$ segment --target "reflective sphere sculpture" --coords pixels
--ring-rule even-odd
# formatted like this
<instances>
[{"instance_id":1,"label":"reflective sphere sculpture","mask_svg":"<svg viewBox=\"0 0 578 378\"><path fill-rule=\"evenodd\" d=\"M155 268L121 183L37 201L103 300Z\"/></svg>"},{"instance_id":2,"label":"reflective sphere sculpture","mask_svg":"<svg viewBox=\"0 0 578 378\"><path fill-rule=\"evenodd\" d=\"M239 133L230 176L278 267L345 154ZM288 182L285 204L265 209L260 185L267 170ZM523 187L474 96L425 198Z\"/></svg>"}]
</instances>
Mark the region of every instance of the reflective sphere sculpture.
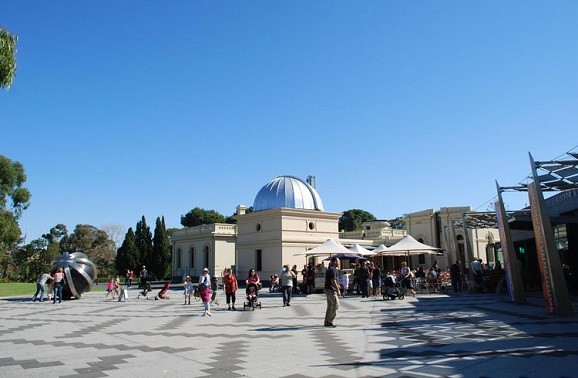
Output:
<instances>
[{"instance_id":1,"label":"reflective sphere sculpture","mask_svg":"<svg viewBox=\"0 0 578 378\"><path fill-rule=\"evenodd\" d=\"M63 288L63 298L73 298L80 299L82 293L90 291L94 280L97 274L96 266L83 252L74 252L72 253L64 252L58 259L53 262L51 272L54 273L58 268L62 267L64 271L66 282L65 286Z\"/></svg>"}]
</instances>

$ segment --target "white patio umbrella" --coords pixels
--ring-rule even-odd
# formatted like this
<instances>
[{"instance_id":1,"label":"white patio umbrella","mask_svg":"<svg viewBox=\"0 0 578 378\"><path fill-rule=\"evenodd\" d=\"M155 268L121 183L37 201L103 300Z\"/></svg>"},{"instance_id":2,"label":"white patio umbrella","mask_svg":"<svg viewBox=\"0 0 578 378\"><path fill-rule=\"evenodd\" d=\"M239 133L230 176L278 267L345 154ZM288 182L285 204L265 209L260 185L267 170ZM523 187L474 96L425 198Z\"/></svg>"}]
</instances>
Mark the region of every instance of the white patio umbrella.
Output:
<instances>
[{"instance_id":1,"label":"white patio umbrella","mask_svg":"<svg viewBox=\"0 0 578 378\"><path fill-rule=\"evenodd\" d=\"M359 254L363 256L370 256L374 255L374 252L367 249L363 247L358 244L356 244L351 247L350 247L348 251L351 252Z\"/></svg>"},{"instance_id":2,"label":"white patio umbrella","mask_svg":"<svg viewBox=\"0 0 578 378\"><path fill-rule=\"evenodd\" d=\"M437 254L442 249L434 247L421 243L416 240L410 235L407 235L397 243L387 248L387 250L379 253L379 255L384 256L407 256L421 254Z\"/></svg>"},{"instance_id":3,"label":"white patio umbrella","mask_svg":"<svg viewBox=\"0 0 578 378\"><path fill-rule=\"evenodd\" d=\"M346 253L350 253L352 252L341 244L332 239L327 239L327 241L320 245L307 251L305 254L308 255L318 255L331 254Z\"/></svg>"},{"instance_id":4,"label":"white patio umbrella","mask_svg":"<svg viewBox=\"0 0 578 378\"><path fill-rule=\"evenodd\" d=\"M381 244L370 252L377 255L378 254L383 253L381 252L386 252L389 248L384 245L385 244Z\"/></svg>"}]
</instances>

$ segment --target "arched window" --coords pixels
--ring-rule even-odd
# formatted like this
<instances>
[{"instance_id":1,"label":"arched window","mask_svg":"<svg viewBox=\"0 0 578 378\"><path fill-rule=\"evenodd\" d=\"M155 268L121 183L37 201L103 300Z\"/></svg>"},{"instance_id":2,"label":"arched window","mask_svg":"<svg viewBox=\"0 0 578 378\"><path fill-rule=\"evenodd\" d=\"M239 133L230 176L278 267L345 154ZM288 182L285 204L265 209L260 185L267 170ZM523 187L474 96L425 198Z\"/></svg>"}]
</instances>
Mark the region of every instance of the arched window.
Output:
<instances>
[{"instance_id":1,"label":"arched window","mask_svg":"<svg viewBox=\"0 0 578 378\"><path fill-rule=\"evenodd\" d=\"M179 269L181 268L182 256L182 251L180 248L177 250L176 259L176 265L177 269Z\"/></svg>"},{"instance_id":2,"label":"arched window","mask_svg":"<svg viewBox=\"0 0 578 378\"><path fill-rule=\"evenodd\" d=\"M210 262L209 259L210 251L209 246L205 246L204 249L204 267L206 267L208 268L210 264L208 263Z\"/></svg>"},{"instance_id":3,"label":"arched window","mask_svg":"<svg viewBox=\"0 0 578 378\"><path fill-rule=\"evenodd\" d=\"M194 247L190 247L190 252L189 256L190 262L189 260L189 265L191 268L195 268L195 249Z\"/></svg>"}]
</instances>

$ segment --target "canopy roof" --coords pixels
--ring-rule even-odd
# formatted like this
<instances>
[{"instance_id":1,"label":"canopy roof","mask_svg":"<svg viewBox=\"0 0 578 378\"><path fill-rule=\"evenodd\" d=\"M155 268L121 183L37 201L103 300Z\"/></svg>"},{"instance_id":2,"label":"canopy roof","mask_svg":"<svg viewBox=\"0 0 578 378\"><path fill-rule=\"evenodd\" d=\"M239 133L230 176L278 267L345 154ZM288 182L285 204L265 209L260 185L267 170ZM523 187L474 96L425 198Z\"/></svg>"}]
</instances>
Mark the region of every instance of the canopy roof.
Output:
<instances>
[{"instance_id":1,"label":"canopy roof","mask_svg":"<svg viewBox=\"0 0 578 378\"><path fill-rule=\"evenodd\" d=\"M341 260L347 260L351 261L362 260L367 260L367 258L365 258L357 254L351 253L338 253L340 254L335 254L331 255L324 259L324 261L328 261L332 259L334 257L336 257Z\"/></svg>"},{"instance_id":2,"label":"canopy roof","mask_svg":"<svg viewBox=\"0 0 578 378\"><path fill-rule=\"evenodd\" d=\"M421 243L416 240L410 235L407 235L397 243L388 248L386 251L379 253L379 255L386 256L400 256L420 254L436 254L442 249L434 247Z\"/></svg>"},{"instance_id":3,"label":"canopy roof","mask_svg":"<svg viewBox=\"0 0 578 378\"><path fill-rule=\"evenodd\" d=\"M360 255L365 256L374 255L374 252L367 249L363 247L358 244L356 244L349 248L349 252L350 251Z\"/></svg>"},{"instance_id":4,"label":"canopy roof","mask_svg":"<svg viewBox=\"0 0 578 378\"><path fill-rule=\"evenodd\" d=\"M578 153L569 151L564 158L547 161L537 161L533 162L542 191L559 191L578 188ZM500 191L527 191L527 183L518 183L520 184L508 187L500 187Z\"/></svg>"},{"instance_id":5,"label":"canopy roof","mask_svg":"<svg viewBox=\"0 0 578 378\"><path fill-rule=\"evenodd\" d=\"M381 244L373 250L371 252L374 254L376 254L387 251L389 248L384 245L385 244Z\"/></svg>"},{"instance_id":6,"label":"canopy roof","mask_svg":"<svg viewBox=\"0 0 578 378\"><path fill-rule=\"evenodd\" d=\"M337 253L351 254L351 251L346 248L341 244L332 239L327 239L327 241L320 245L306 252L307 255L326 254L339 254Z\"/></svg>"}]
</instances>

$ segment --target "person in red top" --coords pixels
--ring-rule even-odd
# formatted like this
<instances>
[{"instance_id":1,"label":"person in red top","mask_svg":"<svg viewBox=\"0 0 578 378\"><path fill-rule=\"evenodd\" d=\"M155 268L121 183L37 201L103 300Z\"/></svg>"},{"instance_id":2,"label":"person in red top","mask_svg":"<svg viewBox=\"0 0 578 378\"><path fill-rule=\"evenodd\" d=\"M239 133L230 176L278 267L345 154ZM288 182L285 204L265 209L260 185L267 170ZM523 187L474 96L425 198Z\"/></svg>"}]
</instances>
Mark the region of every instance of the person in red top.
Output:
<instances>
[{"instance_id":1,"label":"person in red top","mask_svg":"<svg viewBox=\"0 0 578 378\"><path fill-rule=\"evenodd\" d=\"M233 273L231 268L225 268L223 275L223 279L224 287L226 295L226 302L228 306L228 310L236 310L235 306L236 296L236 292L238 289L238 284L236 275Z\"/></svg>"},{"instance_id":2,"label":"person in red top","mask_svg":"<svg viewBox=\"0 0 578 378\"><path fill-rule=\"evenodd\" d=\"M246 280L246 284L248 284L252 283L256 284L258 289L261 283L259 276L256 273L254 269L250 269L248 276Z\"/></svg>"}]
</instances>

